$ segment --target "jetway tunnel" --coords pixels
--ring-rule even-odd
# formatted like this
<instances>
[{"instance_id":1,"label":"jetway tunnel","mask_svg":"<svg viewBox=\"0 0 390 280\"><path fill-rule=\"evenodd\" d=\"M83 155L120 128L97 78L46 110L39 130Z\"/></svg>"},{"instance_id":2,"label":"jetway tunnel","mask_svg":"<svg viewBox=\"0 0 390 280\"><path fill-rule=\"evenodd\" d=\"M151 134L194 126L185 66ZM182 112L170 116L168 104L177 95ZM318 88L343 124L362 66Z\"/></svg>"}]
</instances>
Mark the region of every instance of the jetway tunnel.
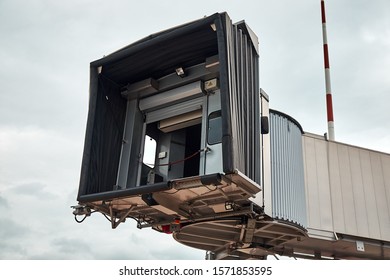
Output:
<instances>
[{"instance_id":1,"label":"jetway tunnel","mask_svg":"<svg viewBox=\"0 0 390 280\"><path fill-rule=\"evenodd\" d=\"M327 140L323 137L304 132L299 123L287 114L269 109L269 97L259 86L259 52L257 36L244 21L233 24L226 13L219 13L151 35L90 64L90 98L85 142L75 217L81 215L90 216L93 211L107 215L114 229L128 218L136 219L138 228L152 228L163 233L172 233L175 240L190 247L208 251L210 259L249 258L262 259L271 254L318 258L356 258L389 259L390 207L390 155ZM147 145L151 138L154 144L153 150ZM332 165L330 159L337 159L338 165ZM352 214L356 217L354 222L348 222ZM356 174L360 174L361 181L354 180Z\"/></svg>"}]
</instances>

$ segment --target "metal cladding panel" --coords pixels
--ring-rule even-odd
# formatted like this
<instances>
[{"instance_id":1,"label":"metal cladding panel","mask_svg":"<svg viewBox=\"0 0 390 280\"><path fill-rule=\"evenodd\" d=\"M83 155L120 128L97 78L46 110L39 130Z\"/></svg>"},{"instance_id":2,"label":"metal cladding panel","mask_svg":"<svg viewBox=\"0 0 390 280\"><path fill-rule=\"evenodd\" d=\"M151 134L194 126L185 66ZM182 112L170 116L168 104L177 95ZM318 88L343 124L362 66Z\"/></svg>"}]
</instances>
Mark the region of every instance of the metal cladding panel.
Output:
<instances>
[{"instance_id":1,"label":"metal cladding panel","mask_svg":"<svg viewBox=\"0 0 390 280\"><path fill-rule=\"evenodd\" d=\"M318 231L328 232L387 241L390 241L390 155L345 144L331 141L327 141L320 136L305 134L303 143L305 162L305 185L307 196L308 218L308 228Z\"/></svg>"},{"instance_id":2,"label":"metal cladding panel","mask_svg":"<svg viewBox=\"0 0 390 280\"><path fill-rule=\"evenodd\" d=\"M259 75L258 64L258 60L257 39L254 34L244 22L237 24L232 24L228 16L224 14L218 28L219 48L219 52L221 67L220 80L221 78L221 107L223 136L222 140L223 146L223 159L224 163L223 170L227 174L236 172L238 170L257 183L261 183L260 123Z\"/></svg>"},{"instance_id":3,"label":"metal cladding panel","mask_svg":"<svg viewBox=\"0 0 390 280\"><path fill-rule=\"evenodd\" d=\"M270 109L270 126L271 170L272 206L272 217L296 223L306 228L307 220L304 175L303 163L302 140L302 130L299 124L290 117L282 113Z\"/></svg>"},{"instance_id":4,"label":"metal cladding panel","mask_svg":"<svg viewBox=\"0 0 390 280\"><path fill-rule=\"evenodd\" d=\"M272 202L271 167L271 163L270 165L271 160L270 141L270 133L263 134L261 136L262 158L261 166L262 172L262 200L263 200L261 204L258 204L263 206L264 212L267 216L272 216ZM268 118L268 132L269 130L269 100L268 96L262 88L260 91L261 101L261 114L263 118Z\"/></svg>"},{"instance_id":5,"label":"metal cladding panel","mask_svg":"<svg viewBox=\"0 0 390 280\"><path fill-rule=\"evenodd\" d=\"M319 143L310 138L304 136L304 150L303 148L305 167L305 183L307 202L308 223L308 227L320 228L324 230L332 232L333 226L332 228L331 206L329 184L329 174L327 162L327 152L325 143Z\"/></svg>"}]
</instances>

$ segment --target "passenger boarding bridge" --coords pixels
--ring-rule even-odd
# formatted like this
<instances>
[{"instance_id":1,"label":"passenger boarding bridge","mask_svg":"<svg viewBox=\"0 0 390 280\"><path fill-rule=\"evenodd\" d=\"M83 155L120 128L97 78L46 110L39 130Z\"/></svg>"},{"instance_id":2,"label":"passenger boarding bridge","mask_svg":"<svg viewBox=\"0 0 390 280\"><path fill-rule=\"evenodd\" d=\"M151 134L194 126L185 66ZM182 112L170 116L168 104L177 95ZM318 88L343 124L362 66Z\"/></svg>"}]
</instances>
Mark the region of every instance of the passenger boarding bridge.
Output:
<instances>
[{"instance_id":1,"label":"passenger boarding bridge","mask_svg":"<svg viewBox=\"0 0 390 280\"><path fill-rule=\"evenodd\" d=\"M114 229L129 217L135 219L139 229L152 228L162 233L172 234L175 240L185 245L206 251L209 259L263 259L272 254L308 258L363 259L390 259L390 155L328 140L321 136L305 132L297 121L287 114L269 108L269 97L259 86L259 52L257 36L244 21L233 24L226 13L218 13L207 17L151 35L90 64L90 100L78 197L74 212L76 219L90 216L93 211L101 212L108 217ZM154 148L150 149L150 142L155 143Z\"/></svg>"}]
</instances>

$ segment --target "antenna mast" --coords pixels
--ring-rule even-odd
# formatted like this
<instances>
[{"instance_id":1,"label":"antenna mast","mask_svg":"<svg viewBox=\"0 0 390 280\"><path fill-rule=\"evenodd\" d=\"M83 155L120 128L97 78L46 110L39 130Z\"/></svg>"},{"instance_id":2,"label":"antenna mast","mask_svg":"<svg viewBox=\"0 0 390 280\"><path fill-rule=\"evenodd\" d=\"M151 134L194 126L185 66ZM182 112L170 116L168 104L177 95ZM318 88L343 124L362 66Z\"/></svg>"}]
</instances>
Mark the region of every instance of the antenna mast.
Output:
<instances>
[{"instance_id":1,"label":"antenna mast","mask_svg":"<svg viewBox=\"0 0 390 280\"><path fill-rule=\"evenodd\" d=\"M334 123L333 111L332 98L331 90L330 73L329 56L328 52L327 31L326 26L325 5L324 0L321 0L321 6L322 26L323 42L324 60L325 74L326 96L327 115L328 127L328 139L333 141L335 140Z\"/></svg>"}]
</instances>

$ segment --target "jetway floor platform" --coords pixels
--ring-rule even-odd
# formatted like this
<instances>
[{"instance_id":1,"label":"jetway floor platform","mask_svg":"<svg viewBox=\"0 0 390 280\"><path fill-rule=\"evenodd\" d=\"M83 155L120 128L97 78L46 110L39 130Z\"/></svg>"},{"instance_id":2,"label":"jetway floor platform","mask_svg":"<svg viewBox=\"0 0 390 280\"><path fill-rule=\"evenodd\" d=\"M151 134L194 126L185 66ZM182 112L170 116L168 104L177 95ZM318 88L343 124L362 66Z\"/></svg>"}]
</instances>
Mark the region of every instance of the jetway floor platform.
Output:
<instances>
[{"instance_id":1,"label":"jetway floor platform","mask_svg":"<svg viewBox=\"0 0 390 280\"><path fill-rule=\"evenodd\" d=\"M266 217L257 217L262 219L258 219L249 227L250 222L245 224L236 219L210 221L197 223L186 226L179 231L173 234L174 238L179 242L188 246L209 251L213 259L266 259L268 255L277 255L291 257L311 259L390 259L390 244L385 244L379 241L357 239L356 237L339 235L337 239L325 239L312 236L306 231L298 226L281 221L274 220Z\"/></svg>"}]
</instances>

